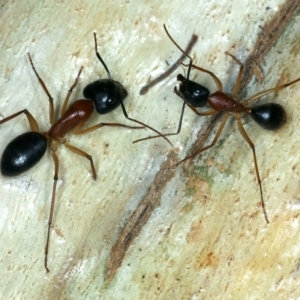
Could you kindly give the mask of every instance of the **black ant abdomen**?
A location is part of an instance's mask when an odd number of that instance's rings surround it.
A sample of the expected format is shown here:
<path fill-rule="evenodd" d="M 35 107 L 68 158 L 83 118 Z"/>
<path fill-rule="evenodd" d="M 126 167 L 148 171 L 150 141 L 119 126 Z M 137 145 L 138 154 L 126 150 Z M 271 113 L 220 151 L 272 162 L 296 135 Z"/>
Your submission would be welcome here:
<path fill-rule="evenodd" d="M 37 132 L 27 132 L 20 135 L 11 141 L 7 146 L 4 151 L 2 155 L 1 162 L 1 173 L 6 176 L 15 176 L 20 174 L 28 170 L 38 163 L 45 153 L 47 148 L 47 141 L 46 137 L 42 134 Z"/>
<path fill-rule="evenodd" d="M 286 113 L 283 107 L 280 105 L 276 103 L 265 103 L 267 104 L 258 105 L 252 108 L 250 114 L 253 120 L 265 129 L 270 130 L 276 130 L 280 128 L 286 121 Z"/>
<path fill-rule="evenodd" d="M 174 91 L 179 97 L 180 97 L 185 100 L 186 103 L 194 107 L 204 107 L 207 103 L 208 96 L 210 95 L 210 91 L 205 87 L 195 82 L 185 78 L 182 74 L 178 74 L 177 76 L 177 80 L 180 81 L 179 92 L 175 86 Z"/>
<path fill-rule="evenodd" d="M 106 114 L 116 109 L 127 96 L 128 94 L 126 90 L 122 84 L 109 78 L 110 79 L 106 79 L 98 80 L 94 82 L 89 84 L 84 88 L 83 93 L 84 97 L 93 101 L 95 108 L 98 114 Z"/>

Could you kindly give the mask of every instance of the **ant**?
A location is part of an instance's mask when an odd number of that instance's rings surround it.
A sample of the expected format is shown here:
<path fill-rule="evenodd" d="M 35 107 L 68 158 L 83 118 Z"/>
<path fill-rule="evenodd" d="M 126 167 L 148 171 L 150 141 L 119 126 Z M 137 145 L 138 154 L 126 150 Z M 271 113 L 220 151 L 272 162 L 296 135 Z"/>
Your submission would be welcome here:
<path fill-rule="evenodd" d="M 47 236 L 46 240 L 44 266 L 47 273 L 49 272 L 48 263 L 48 257 L 50 241 L 50 233 L 53 217 L 56 191 L 59 169 L 59 160 L 56 152 L 59 142 L 72 152 L 89 160 L 92 172 L 92 176 L 95 181 L 97 176 L 93 161 L 92 156 L 82 150 L 67 143 L 65 136 L 70 131 L 76 135 L 82 135 L 93 131 L 105 126 L 122 127 L 133 129 L 142 129 L 146 127 L 152 130 L 163 137 L 161 133 L 149 126 L 139 121 L 129 118 L 124 107 L 123 100 L 127 96 L 127 92 L 123 86 L 118 82 L 112 80 L 109 72 L 104 62 L 96 50 L 97 57 L 104 66 L 109 75 L 109 79 L 102 79 L 88 85 L 84 90 L 84 96 L 88 99 L 80 99 L 75 101 L 68 107 L 69 100 L 74 88 L 77 86 L 79 78 L 83 68 L 81 67 L 73 84 L 70 88 L 64 100 L 61 112 L 60 118 L 55 120 L 54 106 L 53 99 L 46 86 L 36 70 L 30 54 L 28 52 L 28 58 L 32 68 L 38 80 L 49 100 L 49 118 L 51 126 L 49 130 L 45 132 L 40 132 L 37 121 L 27 109 L 22 110 L 5 118 L 0 121 L 0 125 L 5 123 L 24 113 L 26 115 L 31 131 L 21 134 L 11 141 L 6 147 L 3 152 L 1 160 L 1 173 L 5 176 L 16 176 L 22 174 L 36 165 L 44 155 L 47 149 L 47 145 L 50 144 L 52 158 L 54 163 L 54 171 L 52 195 L 48 223 Z M 130 126 L 117 123 L 99 123 L 90 127 L 82 129 L 83 127 L 90 118 L 95 108 L 99 114 L 109 113 L 121 104 L 125 118 L 144 126 Z M 95 49 L 97 49 L 96 35 L 94 32 L 95 42 Z M 169 143 L 169 139 L 165 138 Z"/>
<path fill-rule="evenodd" d="M 280 105 L 276 103 L 269 103 L 248 107 L 248 104 L 266 95 L 280 90 L 300 81 L 300 77 L 290 82 L 258 93 L 245 100 L 237 101 L 237 96 L 239 91 L 244 67 L 240 60 L 230 53 L 224 52 L 228 55 L 240 66 L 237 78 L 231 95 L 224 93 L 221 81 L 214 73 L 193 64 L 193 60 L 175 41 L 169 33 L 165 25 L 164 26 L 165 32 L 177 48 L 188 57 L 190 61 L 188 65 L 181 63 L 185 66 L 188 66 L 187 77 L 185 77 L 181 74 L 176 75 L 179 82 L 179 91 L 176 86 L 173 91 L 184 100 L 179 121 L 177 132 L 164 134 L 164 136 L 176 135 L 180 133 L 185 106 L 186 105 L 195 113 L 199 116 L 207 116 L 214 115 L 222 111 L 225 113 L 213 140 L 212 143 L 196 151 L 183 159 L 176 164 L 177 166 L 186 160 L 190 159 L 214 146 L 217 142 L 230 115 L 233 115 L 237 123 L 238 129 L 252 150 L 256 175 L 260 191 L 261 204 L 266 222 L 269 223 L 264 201 L 261 182 L 258 167 L 256 155 L 255 146 L 247 134 L 241 121 L 242 114 L 249 114 L 256 123 L 265 129 L 270 130 L 277 130 L 286 122 L 286 113 L 284 108 Z M 189 79 L 191 68 L 209 74 L 217 87 L 217 92 L 212 93 L 205 87 Z M 211 108 L 203 112 L 197 112 L 196 108 L 205 106 L 207 103 Z M 153 136 L 133 141 L 136 142 L 157 137 L 159 136 Z"/>
<path fill-rule="evenodd" d="M 48 255 L 50 239 L 50 230 L 52 222 L 54 209 L 56 189 L 58 179 L 59 165 L 59 161 L 56 152 L 59 143 L 63 144 L 69 150 L 89 160 L 92 172 L 93 180 L 97 177 L 93 161 L 92 156 L 85 152 L 67 143 L 65 136 L 70 131 L 76 135 L 88 133 L 104 126 L 117 126 L 135 129 L 139 129 L 144 127 L 133 127 L 116 123 L 101 123 L 85 129 L 81 129 L 90 118 L 94 110 L 94 103 L 92 100 L 84 99 L 77 100 L 68 107 L 69 99 L 78 82 L 78 80 L 83 68 L 81 67 L 77 76 L 73 84 L 69 90 L 63 104 L 60 117 L 56 122 L 55 120 L 53 99 L 48 90 L 45 84 L 37 72 L 34 65 L 30 54 L 28 52 L 28 57 L 32 68 L 49 100 L 49 118 L 51 126 L 49 130 L 45 132 L 40 132 L 37 121 L 27 109 L 22 110 L 12 115 L 1 120 L 0 125 L 24 113 L 29 123 L 31 131 L 22 134 L 18 136 L 9 143 L 4 150 L 1 160 L 1 173 L 6 176 L 16 176 L 21 174 L 35 166 L 45 154 L 48 142 L 51 149 L 51 153 L 54 164 L 54 169 L 53 186 L 50 213 L 49 213 L 47 237 L 46 241 L 44 266 L 47 272 L 49 272 L 48 265 Z"/>

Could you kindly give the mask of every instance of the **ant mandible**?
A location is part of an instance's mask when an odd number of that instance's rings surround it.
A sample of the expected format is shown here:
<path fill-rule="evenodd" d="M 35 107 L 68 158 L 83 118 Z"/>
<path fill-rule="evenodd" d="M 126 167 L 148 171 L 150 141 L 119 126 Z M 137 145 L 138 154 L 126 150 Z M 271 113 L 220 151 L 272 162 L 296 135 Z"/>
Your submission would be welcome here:
<path fill-rule="evenodd" d="M 214 115 L 221 111 L 225 112 L 224 116 L 212 142 L 212 143 L 198 150 L 192 154 L 186 157 L 177 163 L 178 165 L 187 160 L 192 158 L 214 146 L 218 140 L 230 115 L 233 115 L 237 123 L 238 129 L 243 137 L 252 149 L 256 175 L 260 190 L 261 204 L 266 222 L 269 223 L 264 201 L 261 182 L 258 167 L 256 155 L 255 146 L 247 134 L 241 121 L 242 114 L 249 114 L 256 123 L 265 129 L 270 130 L 275 130 L 281 127 L 286 122 L 286 113 L 283 107 L 276 103 L 268 103 L 248 108 L 248 104 L 266 95 L 280 90 L 300 81 L 300 77 L 290 82 L 258 93 L 245 100 L 237 101 L 238 92 L 239 92 L 244 67 L 240 60 L 230 53 L 226 52 L 240 67 L 232 95 L 224 94 L 222 84 L 219 78 L 213 73 L 207 70 L 193 64 L 193 60 L 175 41 L 169 33 L 165 25 L 163 26 L 168 36 L 178 49 L 188 57 L 190 61 L 188 65 L 181 64 L 188 67 L 187 76 L 185 77 L 181 74 L 176 75 L 179 82 L 179 90 L 174 86 L 174 92 L 184 100 L 179 121 L 177 132 L 164 134 L 164 136 L 176 135 L 180 133 L 185 106 L 187 105 L 199 116 L 207 116 Z M 212 93 L 205 87 L 189 79 L 190 72 L 192 68 L 210 75 L 214 81 L 217 87 L 217 91 Z M 197 112 L 196 108 L 205 106 L 207 103 L 211 108 L 203 112 Z M 135 142 L 158 137 L 157 135 L 137 140 Z"/>
<path fill-rule="evenodd" d="M 94 101 L 89 99 L 83 99 L 77 100 L 68 107 L 69 99 L 77 83 L 83 68 L 81 68 L 63 103 L 60 117 L 56 122 L 55 120 L 53 99 L 48 90 L 45 84 L 37 72 L 30 55 L 28 52 L 28 57 L 32 68 L 49 100 L 49 117 L 51 128 L 45 132 L 40 132 L 37 121 L 35 119 L 27 109 L 25 109 L 1 120 L 0 125 L 24 113 L 29 123 L 31 131 L 21 134 L 9 143 L 4 150 L 1 160 L 1 173 L 6 176 L 16 176 L 25 172 L 37 164 L 44 155 L 46 151 L 48 142 L 50 145 L 52 158 L 54 163 L 54 180 L 52 192 L 51 206 L 49 215 L 47 236 L 45 250 L 45 256 L 44 265 L 47 272 L 49 272 L 48 265 L 48 255 L 50 240 L 50 230 L 53 218 L 57 181 L 58 181 L 59 161 L 56 152 L 58 143 L 62 144 L 68 149 L 76 154 L 84 157 L 90 161 L 93 179 L 96 179 L 96 173 L 93 161 L 92 156 L 85 152 L 67 143 L 65 137 L 68 132 L 72 131 L 75 135 L 79 135 L 91 132 L 103 126 L 111 126 L 124 127 L 134 129 L 140 129 L 145 127 L 134 127 L 116 123 L 102 123 L 83 129 L 82 128 L 92 115 L 95 105 Z"/>
<path fill-rule="evenodd" d="M 110 112 L 114 110 L 121 105 L 122 110 L 125 117 L 129 120 L 135 122 L 148 128 L 156 133 L 163 138 L 172 146 L 172 143 L 163 135 L 158 131 L 152 127 L 135 119 L 130 118 L 128 115 L 123 102 L 128 95 L 127 91 L 122 84 L 112 79 L 110 72 L 108 68 L 97 50 L 97 39 L 96 34 L 94 31 L 95 52 L 97 57 L 105 69 L 107 74 L 109 78 L 105 79 L 97 80 L 89 84 L 84 88 L 83 93 L 85 98 L 93 100 L 97 113 L 101 114 L 105 114 Z"/>

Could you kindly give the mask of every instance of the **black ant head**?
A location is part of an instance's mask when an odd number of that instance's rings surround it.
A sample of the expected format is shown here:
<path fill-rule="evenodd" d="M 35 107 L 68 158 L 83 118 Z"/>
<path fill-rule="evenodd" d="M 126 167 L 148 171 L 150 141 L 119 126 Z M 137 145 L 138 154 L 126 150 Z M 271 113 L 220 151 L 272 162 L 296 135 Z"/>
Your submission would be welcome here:
<path fill-rule="evenodd" d="M 259 105 L 252 108 L 250 114 L 253 120 L 257 123 L 262 127 L 269 130 L 275 130 L 280 128 L 286 121 L 286 113 L 284 109 L 281 105 L 274 103 L 267 103 L 265 104 Z"/>
<path fill-rule="evenodd" d="M 195 82 L 185 78 L 182 74 L 178 74 L 177 76 L 177 80 L 180 81 L 179 92 L 175 87 L 175 93 L 182 98 L 189 104 L 194 107 L 204 107 L 207 103 L 207 102 L 210 92 L 207 88 Z"/>
<path fill-rule="evenodd" d="M 95 107 L 98 114 L 105 114 L 110 112 L 116 109 L 127 96 L 128 94 L 126 90 L 120 83 L 109 78 L 110 79 L 106 79 L 98 80 L 89 84 L 84 88 L 83 93 L 84 97 L 93 101 Z"/>
<path fill-rule="evenodd" d="M 97 50 L 97 42 L 96 33 L 94 32 L 95 53 L 98 59 L 105 69 L 109 78 L 107 79 L 101 79 L 89 84 L 84 88 L 83 93 L 84 97 L 93 101 L 96 110 L 98 114 L 106 114 L 116 109 L 127 96 L 128 94 L 126 90 L 121 83 L 113 80 L 109 71 L 105 63 L 100 55 Z"/>

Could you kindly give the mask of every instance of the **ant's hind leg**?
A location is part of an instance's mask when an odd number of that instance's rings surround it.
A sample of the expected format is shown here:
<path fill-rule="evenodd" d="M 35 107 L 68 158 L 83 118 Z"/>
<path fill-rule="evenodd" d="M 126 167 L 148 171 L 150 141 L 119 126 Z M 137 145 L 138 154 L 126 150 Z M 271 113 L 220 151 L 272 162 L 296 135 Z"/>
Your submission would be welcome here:
<path fill-rule="evenodd" d="M 269 222 L 265 206 L 263 195 L 262 186 L 260 177 L 258 167 L 256 155 L 255 146 L 251 140 L 250 139 L 244 128 L 239 116 L 235 116 L 235 118 L 237 122 L 238 128 L 241 134 L 246 141 L 249 145 L 252 150 L 253 154 L 253 158 L 255 167 L 256 174 L 260 190 L 261 201 L 262 207 L 266 222 L 269 223 Z"/>
<path fill-rule="evenodd" d="M 49 272 L 48 265 L 48 258 L 50 239 L 50 234 L 53 216 L 55 201 L 56 190 L 58 178 L 59 166 L 59 161 L 54 149 L 51 152 L 53 161 L 54 163 L 54 169 L 55 169 L 54 173 L 53 182 L 53 186 L 52 195 L 51 204 L 48 222 L 47 239 L 46 238 L 45 255 L 44 266 L 45 268 L 47 273 Z"/>
<path fill-rule="evenodd" d="M 37 122 L 33 116 L 31 115 L 27 109 L 25 109 L 23 110 L 18 112 L 10 116 L 5 118 L 0 121 L 0 124 L 2 124 L 18 116 L 23 113 L 25 113 L 26 116 L 30 126 L 31 130 L 31 131 L 38 132 L 39 132 L 39 128 Z"/>

